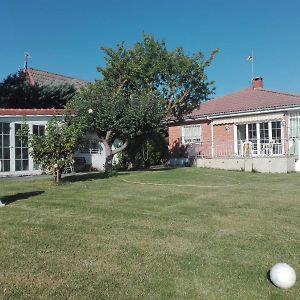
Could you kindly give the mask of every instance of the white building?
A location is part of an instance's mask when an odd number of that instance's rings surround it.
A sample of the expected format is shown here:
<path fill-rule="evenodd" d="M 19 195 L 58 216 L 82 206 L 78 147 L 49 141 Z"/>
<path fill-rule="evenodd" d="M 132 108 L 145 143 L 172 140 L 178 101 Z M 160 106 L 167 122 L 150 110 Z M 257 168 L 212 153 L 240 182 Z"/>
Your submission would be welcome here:
<path fill-rule="evenodd" d="M 27 144 L 21 141 L 17 134 L 18 130 L 20 130 L 25 121 L 29 126 L 30 133 L 41 135 L 45 134 L 47 123 L 55 116 L 58 120 L 63 118 L 64 114 L 64 110 L 60 109 L 0 109 L 0 176 L 18 176 L 39 174 L 43 173 L 34 162 L 29 153 L 29 149 Z M 75 157 L 85 158 L 87 168 L 99 170 L 103 170 L 104 164 L 104 150 L 103 148 L 95 136 L 89 136 L 91 135 L 85 137 L 84 142 L 74 154 Z"/>

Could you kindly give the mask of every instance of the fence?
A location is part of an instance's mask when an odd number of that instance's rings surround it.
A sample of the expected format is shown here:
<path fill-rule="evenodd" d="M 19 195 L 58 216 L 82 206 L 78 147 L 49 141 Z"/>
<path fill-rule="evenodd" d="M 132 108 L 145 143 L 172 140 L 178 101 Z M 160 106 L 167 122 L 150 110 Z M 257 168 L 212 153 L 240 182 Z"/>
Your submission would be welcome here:
<path fill-rule="evenodd" d="M 299 157 L 299 139 L 292 139 L 286 140 L 280 139 L 282 140 L 260 141 L 256 140 L 250 141 L 240 140 L 233 143 L 224 142 L 216 143 L 212 141 L 207 141 L 193 144 L 189 144 L 186 151 L 186 156 L 191 157 L 209 158 L 226 157 L 233 157 L 270 156 L 292 156 Z"/>

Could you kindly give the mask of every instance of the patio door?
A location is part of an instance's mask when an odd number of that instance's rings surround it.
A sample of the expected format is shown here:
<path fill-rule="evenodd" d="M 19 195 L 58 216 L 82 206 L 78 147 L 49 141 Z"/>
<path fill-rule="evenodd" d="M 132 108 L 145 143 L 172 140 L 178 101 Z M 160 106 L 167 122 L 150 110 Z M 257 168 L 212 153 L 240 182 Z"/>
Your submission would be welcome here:
<path fill-rule="evenodd" d="M 10 170 L 10 123 L 4 123 L 0 122 L 0 172 L 9 172 Z"/>
<path fill-rule="evenodd" d="M 28 139 L 21 139 L 18 135 L 18 131 L 22 129 L 22 124 L 15 124 L 15 171 L 28 171 L 29 169 L 29 154 L 28 143 Z"/>

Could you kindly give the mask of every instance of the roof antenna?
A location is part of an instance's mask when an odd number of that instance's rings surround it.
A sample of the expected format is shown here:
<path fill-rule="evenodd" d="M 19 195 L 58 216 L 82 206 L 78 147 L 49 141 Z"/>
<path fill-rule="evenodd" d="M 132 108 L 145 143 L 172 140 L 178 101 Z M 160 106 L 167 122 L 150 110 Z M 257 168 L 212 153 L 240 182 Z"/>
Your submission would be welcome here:
<path fill-rule="evenodd" d="M 249 82 L 251 82 L 250 86 L 251 85 L 254 78 L 254 58 L 253 49 L 251 53 L 247 58 L 247 61 L 251 61 L 251 81 Z"/>
<path fill-rule="evenodd" d="M 28 66 L 28 61 L 31 57 L 32 58 L 29 52 L 25 52 L 24 55 L 25 58 L 24 63 L 24 70 L 27 70 Z"/>

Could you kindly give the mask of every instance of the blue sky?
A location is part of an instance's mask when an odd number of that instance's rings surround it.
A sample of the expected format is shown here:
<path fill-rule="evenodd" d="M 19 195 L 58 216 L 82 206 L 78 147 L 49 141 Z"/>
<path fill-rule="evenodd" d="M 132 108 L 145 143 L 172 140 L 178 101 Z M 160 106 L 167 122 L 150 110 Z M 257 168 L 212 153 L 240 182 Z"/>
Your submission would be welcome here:
<path fill-rule="evenodd" d="M 24 52 L 29 51 L 32 56 L 29 65 L 35 68 L 88 80 L 100 78 L 96 65 L 105 66 L 104 54 L 100 50 L 100 46 L 113 47 L 123 40 L 128 48 L 141 39 L 143 32 L 152 34 L 158 39 L 164 39 L 170 50 L 182 46 L 189 55 L 201 50 L 208 56 L 212 49 L 219 48 L 220 52 L 207 72 L 210 80 L 216 80 L 216 96 L 221 96 L 248 87 L 251 75 L 251 65 L 246 59 L 253 48 L 255 57 L 254 75 L 264 77 L 264 87 L 268 89 L 300 94 L 300 0 L 264 0 L 251 1 L 235 0 L 187 0 L 183 1 L 175 0 L 84 0 L 0 0 L 0 11 L 1 40 L 0 45 L 0 81 L 23 66 Z"/>

